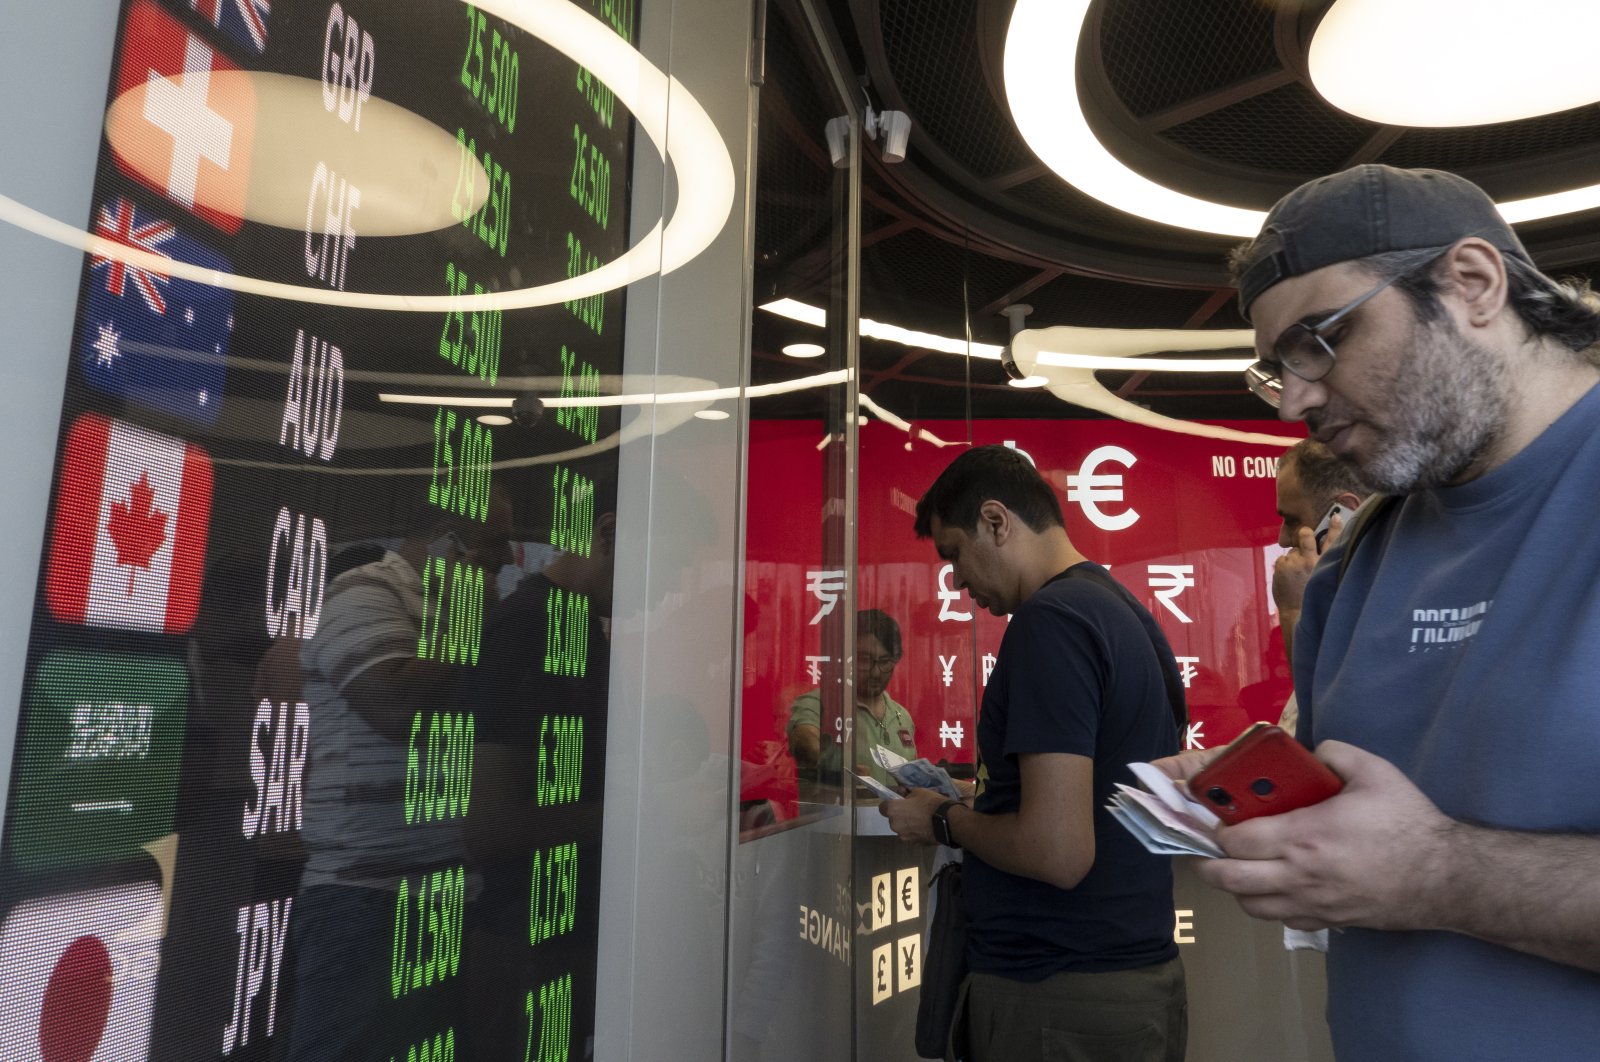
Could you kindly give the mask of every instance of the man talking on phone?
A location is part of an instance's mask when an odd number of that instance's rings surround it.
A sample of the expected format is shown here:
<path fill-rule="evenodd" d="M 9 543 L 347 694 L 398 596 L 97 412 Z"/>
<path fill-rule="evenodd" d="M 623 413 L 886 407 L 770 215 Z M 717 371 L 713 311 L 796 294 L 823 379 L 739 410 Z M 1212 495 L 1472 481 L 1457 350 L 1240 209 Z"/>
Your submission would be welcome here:
<path fill-rule="evenodd" d="M 1592 292 L 1541 274 L 1487 195 L 1451 173 L 1364 165 L 1305 184 L 1275 205 L 1258 237 L 1234 253 L 1242 310 L 1257 330 L 1249 386 L 1287 421 L 1299 420 L 1376 490 L 1400 497 L 1336 545 L 1308 582 L 1292 659 L 1302 740 L 1345 781 L 1343 792 L 1317 805 L 1219 830 L 1228 858 L 1202 863 L 1200 876 L 1237 896 L 1246 913 L 1301 929 L 1333 927 L 1327 961 L 1328 1014 L 1336 1055 L 1344 1062 L 1594 1058 L 1600 1039 L 1600 788 L 1592 778 L 1600 755 L 1600 597 L 1600 550 L 1588 548 L 1600 478 L 1600 309 Z M 1191 776 L 1207 756 L 1189 753 L 1161 765 L 1178 777 Z"/>
<path fill-rule="evenodd" d="M 982 446 L 963 453 L 944 470 L 917 504 L 915 528 L 954 569 L 955 580 L 982 609 L 1010 619 L 984 693 L 977 728 L 979 787 L 971 805 L 923 788 L 879 806 L 903 840 L 965 848 L 964 876 L 969 971 L 958 1011 L 950 1058 L 1005 1062 L 1081 1059 L 1097 1062 L 1182 1062 L 1187 1036 L 1186 988 L 1174 934 L 1170 860 L 1150 855 L 1105 809 L 1117 781 L 1134 784 L 1127 765 L 1176 752 L 1184 698 L 1168 642 L 1148 612 L 1102 568 L 1086 560 L 1068 538 L 1056 494 L 1025 455 L 1004 446 Z"/>
<path fill-rule="evenodd" d="M 1335 544 L 1347 522 L 1371 492 L 1360 479 L 1356 470 L 1314 439 L 1307 438 L 1295 444 L 1280 458 L 1276 479 L 1277 512 L 1281 520 L 1279 545 L 1288 550 L 1275 561 L 1270 591 L 1277 609 L 1286 658 L 1292 663 L 1294 630 L 1301 612 L 1305 586 L 1321 555 Z M 1298 717 L 1297 702 L 1292 693 L 1278 723 L 1291 734 L 1295 732 Z"/>
<path fill-rule="evenodd" d="M 1286 653 L 1292 661 L 1293 626 L 1300 616 L 1305 585 L 1323 552 L 1335 544 L 1351 516 L 1371 492 L 1360 479 L 1356 470 L 1314 439 L 1304 439 L 1292 446 L 1279 461 L 1276 483 L 1277 512 L 1281 520 L 1279 545 L 1289 551 L 1275 561 L 1271 588 L 1283 632 Z"/>

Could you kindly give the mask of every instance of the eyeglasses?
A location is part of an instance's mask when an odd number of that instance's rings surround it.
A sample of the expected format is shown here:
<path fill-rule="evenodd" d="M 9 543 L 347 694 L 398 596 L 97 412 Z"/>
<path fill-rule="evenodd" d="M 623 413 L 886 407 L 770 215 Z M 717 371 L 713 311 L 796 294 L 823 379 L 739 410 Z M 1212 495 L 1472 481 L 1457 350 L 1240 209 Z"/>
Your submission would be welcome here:
<path fill-rule="evenodd" d="M 1306 382 L 1318 382 L 1327 376 L 1337 363 L 1334 345 L 1324 334 L 1356 309 L 1404 277 L 1432 265 L 1434 258 L 1412 270 L 1398 274 L 1385 280 L 1322 320 L 1312 324 L 1297 322 L 1285 329 L 1274 343 L 1273 352 L 1276 360 L 1259 360 L 1245 370 L 1245 380 L 1250 391 L 1274 408 L 1280 407 L 1283 388 L 1282 370 L 1286 369 Z"/>
<path fill-rule="evenodd" d="M 865 671 L 875 671 L 883 673 L 892 672 L 900 658 L 895 656 L 877 657 L 860 656 L 857 664 Z"/>

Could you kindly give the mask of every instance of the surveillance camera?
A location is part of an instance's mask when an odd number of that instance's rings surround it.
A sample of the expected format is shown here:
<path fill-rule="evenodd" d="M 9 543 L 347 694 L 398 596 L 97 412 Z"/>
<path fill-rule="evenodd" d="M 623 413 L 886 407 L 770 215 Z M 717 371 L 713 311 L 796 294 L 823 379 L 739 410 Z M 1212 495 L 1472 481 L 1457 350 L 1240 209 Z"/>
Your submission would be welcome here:
<path fill-rule="evenodd" d="M 882 157 L 886 163 L 896 163 L 905 160 L 911 124 L 910 116 L 902 111 L 884 111 L 879 116 L 878 128 L 883 135 L 883 146 Z"/>
<path fill-rule="evenodd" d="M 832 163 L 835 168 L 846 168 L 849 160 L 849 146 L 850 120 L 848 116 L 841 116 L 830 119 L 826 124 L 825 131 Z"/>
<path fill-rule="evenodd" d="M 532 428 L 542 420 L 545 408 L 543 403 L 537 396 L 530 393 L 523 393 L 514 397 L 511 409 L 513 419 L 517 426 L 524 429 Z"/>
<path fill-rule="evenodd" d="M 1029 374 L 1020 368 L 1017 363 L 1010 343 L 1001 348 L 1000 355 L 1000 361 L 1003 369 L 1007 376 L 1013 380 L 1023 380 L 1028 378 Z"/>
<path fill-rule="evenodd" d="M 1026 317 L 1033 311 L 1033 306 L 1022 303 L 1016 303 L 1003 308 L 1001 312 L 1008 320 L 1010 340 L 1014 341 L 1018 333 L 1024 329 Z M 1018 365 L 1010 341 L 1002 348 L 1000 354 L 1001 365 L 1008 376 L 1013 380 L 1021 381 L 1029 378 L 1030 374 Z"/>

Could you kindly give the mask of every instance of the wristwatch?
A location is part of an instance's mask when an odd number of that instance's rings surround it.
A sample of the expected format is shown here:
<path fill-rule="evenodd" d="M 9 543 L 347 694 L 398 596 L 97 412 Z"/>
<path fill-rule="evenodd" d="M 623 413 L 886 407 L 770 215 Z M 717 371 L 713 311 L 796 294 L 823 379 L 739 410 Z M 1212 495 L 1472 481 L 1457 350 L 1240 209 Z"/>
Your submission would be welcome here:
<path fill-rule="evenodd" d="M 958 849 L 962 847 L 952 836 L 948 815 L 950 809 L 956 806 L 961 806 L 964 802 L 957 800 L 947 800 L 934 811 L 931 822 L 931 831 L 936 841 L 940 844 L 953 849 Z"/>

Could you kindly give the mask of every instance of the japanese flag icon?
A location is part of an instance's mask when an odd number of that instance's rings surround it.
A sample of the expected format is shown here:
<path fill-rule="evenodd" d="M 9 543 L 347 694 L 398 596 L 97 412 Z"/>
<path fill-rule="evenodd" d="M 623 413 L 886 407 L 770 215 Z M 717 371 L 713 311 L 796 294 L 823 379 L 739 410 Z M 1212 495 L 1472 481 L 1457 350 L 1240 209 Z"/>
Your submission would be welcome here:
<path fill-rule="evenodd" d="M 126 18 L 115 98 L 107 113 L 106 130 L 119 170 L 231 236 L 240 230 L 248 191 L 256 105 L 249 78 L 236 75 L 239 67 L 150 0 L 134 0 Z"/>
<path fill-rule="evenodd" d="M 59 620 L 96 626 L 164 633 L 183 633 L 191 627 L 198 612 L 212 492 L 212 465 L 203 450 L 188 442 L 94 414 L 80 416 L 69 431 L 55 505 L 46 579 L 46 597 L 50 611 Z"/>
<path fill-rule="evenodd" d="M 7 1062 L 142 1062 L 148 1055 L 163 920 L 161 889 L 147 882 L 27 900 L 15 907 L 0 926 L 0 1055 Z"/>

